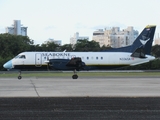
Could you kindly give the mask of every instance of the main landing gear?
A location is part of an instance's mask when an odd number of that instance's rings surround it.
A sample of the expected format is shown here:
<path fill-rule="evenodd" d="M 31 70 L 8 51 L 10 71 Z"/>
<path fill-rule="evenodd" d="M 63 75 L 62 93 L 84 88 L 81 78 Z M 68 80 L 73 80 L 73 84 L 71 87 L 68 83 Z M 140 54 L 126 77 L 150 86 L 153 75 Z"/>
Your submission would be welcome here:
<path fill-rule="evenodd" d="M 19 80 L 22 79 L 21 72 L 20 70 L 19 73 L 18 78 Z"/>
<path fill-rule="evenodd" d="M 74 70 L 74 75 L 72 77 L 73 79 L 77 79 L 78 77 L 77 72 L 76 74 L 76 70 Z"/>
<path fill-rule="evenodd" d="M 76 70 L 74 70 L 74 76 L 73 74 L 72 79 L 77 79 L 78 77 Z M 18 79 L 21 80 L 22 79 L 21 72 L 20 70 L 19 72 Z"/>

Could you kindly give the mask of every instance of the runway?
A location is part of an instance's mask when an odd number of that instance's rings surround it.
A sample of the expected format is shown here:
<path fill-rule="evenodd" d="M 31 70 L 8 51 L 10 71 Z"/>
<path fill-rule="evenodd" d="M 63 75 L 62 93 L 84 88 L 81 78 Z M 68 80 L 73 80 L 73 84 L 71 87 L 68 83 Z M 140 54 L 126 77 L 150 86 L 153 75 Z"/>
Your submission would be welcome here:
<path fill-rule="evenodd" d="M 108 78 L 100 77 L 96 78 L 90 77 L 80 77 L 80 78 L 76 80 L 72 79 L 69 77 L 62 77 L 44 78 L 26 77 L 28 78 L 24 78 L 21 80 L 17 80 L 17 78 L 0 78 L 0 97 L 160 97 L 160 81 L 159 77 L 148 77 L 150 78 L 144 77 L 119 77 L 121 78 L 116 77 L 112 77 Z"/>
<path fill-rule="evenodd" d="M 110 120 L 120 119 L 127 120 L 151 120 L 160 120 L 160 82 L 159 77 L 141 77 L 81 77 L 75 81 L 69 77 L 54 77 L 50 78 L 32 77 L 24 77 L 21 81 L 16 78 L 0 78 L 0 119 L 5 120 L 45 120 L 53 120 L 51 119 L 60 120 Z"/>

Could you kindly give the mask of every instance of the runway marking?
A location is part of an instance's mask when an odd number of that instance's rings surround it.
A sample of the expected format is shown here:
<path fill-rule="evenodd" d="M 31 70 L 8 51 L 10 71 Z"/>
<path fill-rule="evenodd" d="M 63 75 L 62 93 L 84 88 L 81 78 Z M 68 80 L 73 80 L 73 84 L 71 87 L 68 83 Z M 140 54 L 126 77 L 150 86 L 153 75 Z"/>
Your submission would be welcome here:
<path fill-rule="evenodd" d="M 38 97 L 40 97 L 40 96 L 37 90 L 35 85 L 31 79 L 30 78 L 31 84 L 32 84 L 35 91 Z"/>

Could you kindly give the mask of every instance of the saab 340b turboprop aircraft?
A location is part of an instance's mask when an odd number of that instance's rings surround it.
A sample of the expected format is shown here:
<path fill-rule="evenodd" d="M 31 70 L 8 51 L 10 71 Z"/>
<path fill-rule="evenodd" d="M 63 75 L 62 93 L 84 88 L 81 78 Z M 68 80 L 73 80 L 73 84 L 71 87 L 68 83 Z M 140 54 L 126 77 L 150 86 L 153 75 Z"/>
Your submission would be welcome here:
<path fill-rule="evenodd" d="M 133 43 L 132 45 L 124 47 L 118 48 L 113 48 L 109 50 L 97 52 L 23 52 L 18 55 L 14 58 L 4 64 L 3 67 L 9 70 L 14 69 L 20 70 L 29 69 L 45 69 L 50 68 L 58 70 L 73 70 L 74 72 L 74 76 L 73 74 L 72 78 L 77 80 L 78 76 L 75 71 L 84 70 L 109 69 L 122 67 L 127 66 L 131 66 L 140 64 L 148 62 L 155 59 L 155 57 L 150 55 L 154 35 L 156 26 L 154 25 L 147 25 L 141 33 L 136 39 Z M 17 79 L 21 79 L 21 71 Z"/>

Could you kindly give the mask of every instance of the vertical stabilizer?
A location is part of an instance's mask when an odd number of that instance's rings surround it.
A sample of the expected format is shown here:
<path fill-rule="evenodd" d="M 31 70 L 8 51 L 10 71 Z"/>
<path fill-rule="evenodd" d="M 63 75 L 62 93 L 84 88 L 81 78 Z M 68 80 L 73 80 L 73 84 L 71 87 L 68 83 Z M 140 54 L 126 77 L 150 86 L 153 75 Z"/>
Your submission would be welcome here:
<path fill-rule="evenodd" d="M 144 54 L 150 55 L 153 41 L 155 30 L 156 26 L 154 25 L 149 25 L 144 28 L 144 29 L 136 39 L 132 45 L 131 46 L 131 50 L 132 52 L 135 51 L 140 48 L 144 50 Z"/>

